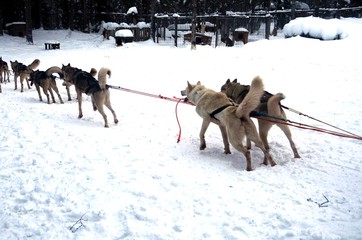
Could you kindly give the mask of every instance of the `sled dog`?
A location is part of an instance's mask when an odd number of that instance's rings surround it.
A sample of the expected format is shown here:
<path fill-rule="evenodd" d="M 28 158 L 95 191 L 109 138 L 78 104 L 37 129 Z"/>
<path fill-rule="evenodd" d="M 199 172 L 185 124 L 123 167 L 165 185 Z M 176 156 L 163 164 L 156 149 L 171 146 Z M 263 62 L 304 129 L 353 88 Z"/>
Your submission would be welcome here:
<path fill-rule="evenodd" d="M 280 101 L 286 97 L 281 93 L 279 93 L 274 95 L 266 91 L 264 91 L 259 104 L 254 110 L 261 113 L 271 116 L 279 118 L 286 119 L 286 114 L 281 106 Z M 275 124 L 283 131 L 289 142 L 295 158 L 301 158 L 294 143 L 292 139 L 292 135 L 288 125 L 281 123 L 275 123 L 259 119 L 258 118 L 259 134 L 261 139 L 266 149 L 269 150 L 270 148 L 267 140 L 269 129 Z M 230 81 L 229 78 L 221 88 L 221 91 L 224 93 L 237 104 L 241 103 L 249 91 L 250 87 L 249 85 L 243 85 L 237 82 L 237 79 Z M 250 146 L 250 142 L 248 142 L 249 148 Z"/>
<path fill-rule="evenodd" d="M 47 98 L 47 103 L 50 104 L 50 100 L 49 93 L 50 93 L 53 103 L 55 103 L 56 102 L 54 97 L 53 90 L 54 90 L 57 95 L 59 99 L 61 104 L 63 104 L 64 103 L 59 93 L 59 91 L 56 84 L 55 78 L 56 77 L 51 74 L 57 73 L 62 79 L 63 77 L 62 70 L 58 67 L 49 67 L 46 71 L 40 71 L 38 70 L 34 72 L 30 73 L 30 77 L 29 80 L 31 83 L 31 85 L 35 84 L 36 90 L 37 90 L 40 101 L 42 101 L 42 95 L 41 97 L 40 86 L 43 90 L 43 91 Z"/>
<path fill-rule="evenodd" d="M 255 77 L 252 82 L 249 92 L 241 103 L 242 104 L 237 105 L 231 101 L 224 93 L 214 91 L 205 87 L 199 82 L 194 85 L 187 82 L 187 86 L 185 90 L 181 91 L 181 95 L 186 96 L 188 101 L 190 101 L 196 105 L 196 111 L 203 120 L 200 135 L 200 150 L 204 150 L 206 147 L 205 137 L 204 135 L 211 121 L 212 122 L 218 125 L 220 129 L 224 144 L 224 153 L 229 154 L 230 152 L 229 143 L 240 152 L 243 153 L 246 159 L 246 170 L 251 172 L 252 168 L 251 158 L 249 150 L 242 143 L 245 136 L 255 143 L 264 153 L 264 163 L 266 166 L 269 162 L 272 166 L 276 165 L 271 156 L 264 146 L 258 134 L 255 126 L 249 115 L 258 105 L 260 98 L 264 92 L 264 88 L 262 80 L 260 77 Z"/>
<path fill-rule="evenodd" d="M 31 64 L 27 66 L 22 63 L 21 63 L 16 60 L 14 62 L 10 61 L 12 70 L 13 70 L 14 74 L 14 80 L 15 86 L 14 90 L 17 90 L 17 78 L 20 77 L 21 91 L 22 93 L 23 91 L 23 83 L 24 79 L 26 80 L 28 88 L 31 89 L 28 79 L 30 77 L 30 73 L 39 66 L 41 60 L 35 59 Z"/>
<path fill-rule="evenodd" d="M 7 62 L 2 60 L 2 57 L 0 57 L 0 83 L 5 82 L 3 83 L 10 82 L 9 78 L 10 74 L 10 73 Z"/>
<path fill-rule="evenodd" d="M 98 81 L 93 77 L 91 73 L 83 71 L 68 64 L 69 65 L 62 65 L 62 71 L 64 75 L 64 81 L 63 85 L 68 86 L 74 85 L 76 90 L 78 103 L 79 113 L 78 118 L 83 118 L 82 107 L 82 93 L 84 93 L 91 96 L 92 103 L 94 111 L 98 110 L 104 119 L 104 127 L 109 127 L 106 114 L 104 112 L 104 105 L 112 112 L 114 119 L 114 123 L 118 124 L 118 120 L 116 114 L 111 105 L 110 98 L 110 94 L 109 90 L 106 85 L 107 74 L 109 78 L 111 75 L 111 70 L 107 68 L 101 68 L 98 73 Z"/>

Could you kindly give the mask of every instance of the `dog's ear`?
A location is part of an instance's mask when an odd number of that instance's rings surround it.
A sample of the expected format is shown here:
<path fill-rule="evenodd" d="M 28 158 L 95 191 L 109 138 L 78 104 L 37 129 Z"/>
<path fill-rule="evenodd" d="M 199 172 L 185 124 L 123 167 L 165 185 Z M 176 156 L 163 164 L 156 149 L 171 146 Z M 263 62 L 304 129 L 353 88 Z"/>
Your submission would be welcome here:
<path fill-rule="evenodd" d="M 233 81 L 233 83 L 237 83 L 237 79 L 235 78 Z"/>
<path fill-rule="evenodd" d="M 201 85 L 201 82 L 199 81 L 198 80 L 197 85 Z"/>
<path fill-rule="evenodd" d="M 188 80 L 187 83 L 188 87 L 186 88 L 191 89 L 192 87 L 192 86 Z"/>
<path fill-rule="evenodd" d="M 230 83 L 230 79 L 227 79 L 226 84 L 229 84 Z"/>

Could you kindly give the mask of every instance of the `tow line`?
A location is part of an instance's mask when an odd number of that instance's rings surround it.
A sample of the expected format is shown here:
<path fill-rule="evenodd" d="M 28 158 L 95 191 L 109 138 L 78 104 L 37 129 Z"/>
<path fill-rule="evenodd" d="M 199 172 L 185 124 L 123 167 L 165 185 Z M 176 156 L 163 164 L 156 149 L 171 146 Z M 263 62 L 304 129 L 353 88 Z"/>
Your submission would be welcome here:
<path fill-rule="evenodd" d="M 297 122 L 282 118 L 275 117 L 262 113 L 256 112 L 251 116 L 261 120 L 267 121 L 278 124 L 283 124 L 303 129 L 309 130 L 316 131 L 341 137 L 354 139 L 358 140 L 362 140 L 362 137 L 360 136 L 327 123 L 293 109 L 282 105 L 282 107 L 292 112 L 309 118 L 313 120 L 324 124 L 337 129 L 341 131 L 346 132 L 344 133 L 338 132 L 317 127 Z M 186 98 L 178 98 L 174 96 L 172 98 L 164 96 L 160 94 L 152 94 L 144 92 L 121 87 L 107 84 L 106 87 L 113 89 L 120 90 L 145 96 L 157 98 L 170 101 L 176 102 L 175 112 L 177 121 L 179 128 L 179 134 L 177 139 L 177 143 L 180 142 L 181 134 L 181 126 L 178 117 L 177 110 L 179 103 L 189 104 L 187 105 L 195 106 L 193 103 L 184 101 Z"/>

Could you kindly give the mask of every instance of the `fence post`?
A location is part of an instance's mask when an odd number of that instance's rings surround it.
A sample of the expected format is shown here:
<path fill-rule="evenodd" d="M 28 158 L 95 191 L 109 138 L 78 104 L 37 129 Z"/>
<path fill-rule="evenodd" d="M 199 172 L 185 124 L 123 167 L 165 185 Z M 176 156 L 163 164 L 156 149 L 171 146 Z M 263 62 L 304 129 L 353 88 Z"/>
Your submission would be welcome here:
<path fill-rule="evenodd" d="M 265 17 L 266 20 L 265 21 L 266 26 L 265 27 L 265 39 L 268 39 L 269 41 L 270 29 L 270 20 L 271 18 L 269 12 Z"/>
<path fill-rule="evenodd" d="M 175 28 L 175 39 L 174 37 L 175 41 L 175 47 L 177 47 L 178 35 L 178 16 L 176 15 L 174 16 Z"/>
<path fill-rule="evenodd" d="M 218 38 L 219 24 L 219 17 L 218 16 L 215 17 L 216 19 L 215 23 L 216 21 L 215 36 L 215 49 L 218 45 Z"/>

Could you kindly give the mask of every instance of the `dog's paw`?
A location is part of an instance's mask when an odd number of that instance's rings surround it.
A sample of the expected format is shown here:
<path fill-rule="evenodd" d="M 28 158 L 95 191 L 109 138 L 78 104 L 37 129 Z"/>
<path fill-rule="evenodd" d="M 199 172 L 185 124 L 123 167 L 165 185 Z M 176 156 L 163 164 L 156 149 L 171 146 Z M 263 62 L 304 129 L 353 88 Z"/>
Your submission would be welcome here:
<path fill-rule="evenodd" d="M 230 149 L 225 149 L 224 152 L 224 154 L 231 154 L 231 153 Z"/>
<path fill-rule="evenodd" d="M 200 146 L 200 150 L 202 150 L 206 149 L 206 144 L 201 144 Z"/>

